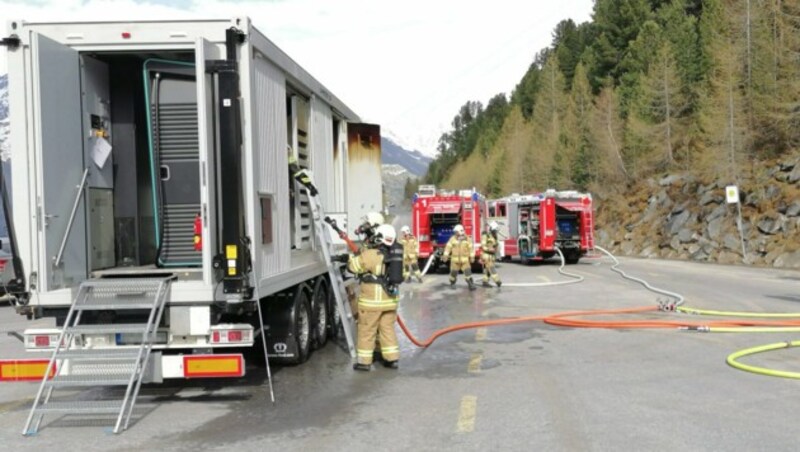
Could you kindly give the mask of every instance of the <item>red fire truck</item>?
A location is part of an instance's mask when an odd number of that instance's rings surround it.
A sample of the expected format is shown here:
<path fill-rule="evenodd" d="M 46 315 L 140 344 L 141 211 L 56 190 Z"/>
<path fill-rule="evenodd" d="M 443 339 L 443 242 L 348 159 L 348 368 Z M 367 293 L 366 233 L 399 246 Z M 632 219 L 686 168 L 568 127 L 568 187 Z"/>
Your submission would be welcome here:
<path fill-rule="evenodd" d="M 432 185 L 421 185 L 412 202 L 412 233 L 419 239 L 419 255 L 422 267 L 432 255 L 436 255 L 434 263 L 439 264 L 438 256 L 442 253 L 447 242 L 453 234 L 453 229 L 458 223 L 464 226 L 466 235 L 473 238 L 476 251 L 476 263 L 479 262 L 482 220 L 485 213 L 485 198 L 474 190 L 447 191 L 438 189 Z"/>
<path fill-rule="evenodd" d="M 524 195 L 513 195 L 504 198 L 488 201 L 486 205 L 487 222 L 496 221 L 500 226 L 501 241 L 500 246 L 500 256 L 506 259 L 518 259 L 525 262 L 550 258 L 556 254 L 556 248 L 561 250 L 567 263 L 574 264 L 594 246 L 592 198 L 590 194 L 573 191 L 561 191 L 549 190 L 543 193 Z"/>

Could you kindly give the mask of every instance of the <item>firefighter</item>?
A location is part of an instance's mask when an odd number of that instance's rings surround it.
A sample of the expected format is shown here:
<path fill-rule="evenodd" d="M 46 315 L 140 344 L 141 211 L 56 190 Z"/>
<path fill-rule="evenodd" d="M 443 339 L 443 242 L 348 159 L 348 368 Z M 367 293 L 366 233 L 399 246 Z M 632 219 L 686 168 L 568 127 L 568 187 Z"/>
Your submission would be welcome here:
<path fill-rule="evenodd" d="M 465 231 L 463 226 L 459 224 L 454 227 L 454 233 L 446 245 L 443 257 L 444 263 L 451 259 L 450 270 L 450 277 L 449 279 L 451 287 L 455 285 L 459 271 L 463 272 L 470 290 L 475 290 L 475 286 L 472 278 L 471 265 L 474 262 L 475 254 L 471 237 L 466 236 Z"/>
<path fill-rule="evenodd" d="M 502 285 L 501 279 L 497 273 L 495 267 L 496 254 L 498 245 L 498 226 L 497 222 L 493 221 L 489 225 L 488 230 L 482 234 L 481 247 L 481 262 L 483 266 L 484 274 L 482 285 L 485 287 L 491 287 L 490 280 L 493 280 L 498 288 Z"/>
<path fill-rule="evenodd" d="M 416 277 L 421 284 L 423 281 L 422 275 L 418 263 L 418 253 L 419 245 L 416 237 L 412 235 L 409 226 L 405 225 L 401 229 L 402 236 L 401 243 L 404 249 L 403 260 L 403 277 L 406 282 L 411 282 L 411 276 Z"/>
<path fill-rule="evenodd" d="M 384 366 L 388 368 L 397 369 L 400 353 L 394 325 L 396 321 L 399 295 L 391 275 L 396 274 L 402 283 L 402 268 L 393 267 L 385 261 L 396 240 L 396 230 L 390 225 L 385 224 L 378 227 L 375 232 L 377 246 L 364 249 L 358 254 L 351 255 L 348 261 L 348 270 L 360 278 L 360 293 L 358 299 L 357 344 L 357 360 L 353 368 L 360 371 L 370 371 L 377 337 Z M 402 267 L 402 256 L 395 262 Z"/>
<path fill-rule="evenodd" d="M 317 188 L 313 184 L 307 170 L 299 166 L 297 160 L 291 147 L 287 145 L 288 162 L 290 173 L 290 180 L 293 179 L 308 189 L 310 196 L 317 196 L 318 192 Z"/>
<path fill-rule="evenodd" d="M 384 216 L 378 212 L 373 211 L 366 214 L 362 219 L 362 224 L 357 227 L 355 231 L 356 235 L 362 236 L 362 241 L 365 247 L 369 247 L 375 245 L 373 242 L 375 237 L 377 228 L 384 223 Z"/>

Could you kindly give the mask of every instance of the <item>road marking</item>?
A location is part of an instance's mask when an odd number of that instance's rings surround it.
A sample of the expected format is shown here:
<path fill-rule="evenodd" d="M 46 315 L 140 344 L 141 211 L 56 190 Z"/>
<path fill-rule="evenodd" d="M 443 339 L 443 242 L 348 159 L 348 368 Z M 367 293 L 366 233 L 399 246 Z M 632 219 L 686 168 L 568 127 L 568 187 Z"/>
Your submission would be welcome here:
<path fill-rule="evenodd" d="M 476 414 L 477 397 L 475 396 L 467 395 L 462 398 L 461 403 L 459 417 L 457 425 L 457 433 L 468 433 L 474 430 Z"/>
<path fill-rule="evenodd" d="M 479 373 L 481 370 L 482 353 L 474 353 L 471 358 L 468 365 L 468 373 Z"/>
<path fill-rule="evenodd" d="M 479 342 L 485 340 L 487 336 L 487 328 L 483 327 L 476 329 L 475 340 Z"/>
<path fill-rule="evenodd" d="M 550 282 L 552 281 L 549 277 L 542 275 L 537 275 L 537 278 L 545 282 Z"/>

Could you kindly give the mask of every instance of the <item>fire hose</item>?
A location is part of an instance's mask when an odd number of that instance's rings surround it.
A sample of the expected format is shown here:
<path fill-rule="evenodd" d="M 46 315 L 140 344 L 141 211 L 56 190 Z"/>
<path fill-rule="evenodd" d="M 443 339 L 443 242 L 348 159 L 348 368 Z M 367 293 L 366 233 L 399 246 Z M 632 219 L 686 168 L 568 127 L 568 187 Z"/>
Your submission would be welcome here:
<path fill-rule="evenodd" d="M 514 317 L 462 323 L 453 325 L 434 331 L 427 339 L 421 340 L 413 334 L 398 313 L 397 321 L 402 331 L 413 344 L 422 348 L 427 348 L 441 336 L 461 330 L 541 321 L 549 325 L 574 328 L 639 329 L 677 329 L 689 331 L 729 333 L 792 332 L 800 332 L 800 313 L 757 313 L 751 312 L 706 310 L 682 306 L 684 299 L 682 295 L 654 287 L 644 280 L 629 275 L 619 268 L 620 263 L 613 254 L 600 247 L 595 247 L 613 260 L 612 270 L 626 279 L 639 283 L 648 290 L 674 299 L 674 302 L 660 300 L 658 306 L 646 306 L 618 309 L 567 311 L 544 315 Z M 642 313 L 659 311 L 673 311 L 702 316 L 775 318 L 788 320 L 750 320 L 746 319 L 699 321 L 669 320 L 624 320 L 604 321 L 577 319 L 575 317 Z M 749 372 L 778 377 L 800 379 L 800 372 L 782 371 L 739 363 L 738 359 L 747 356 L 780 349 L 800 346 L 800 341 L 790 341 L 753 347 L 735 352 L 728 356 L 726 361 L 732 367 Z M 520 287 L 552 286 L 584 281 L 582 276 L 569 273 L 563 270 L 565 264 L 563 254 L 557 249 L 562 261 L 559 272 L 576 279 L 569 281 L 516 284 Z M 337 231 L 353 252 L 359 250 L 343 232 Z M 426 273 L 436 255 L 432 255 L 425 267 Z"/>

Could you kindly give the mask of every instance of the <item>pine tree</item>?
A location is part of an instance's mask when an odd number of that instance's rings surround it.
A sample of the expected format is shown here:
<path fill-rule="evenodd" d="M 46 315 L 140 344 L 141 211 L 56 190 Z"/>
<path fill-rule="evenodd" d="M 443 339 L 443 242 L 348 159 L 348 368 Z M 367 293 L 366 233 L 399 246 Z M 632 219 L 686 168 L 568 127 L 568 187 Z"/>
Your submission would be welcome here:
<path fill-rule="evenodd" d="M 552 55 L 547 61 L 542 70 L 541 85 L 534 110 L 532 119 L 534 124 L 533 137 L 534 146 L 526 153 L 523 172 L 525 180 L 522 186 L 533 187 L 542 187 L 560 181 L 563 166 L 553 164 L 558 153 L 563 116 L 566 106 L 564 77 L 559 68 L 559 61 L 557 55 Z"/>
<path fill-rule="evenodd" d="M 574 186 L 584 190 L 596 175 L 596 168 L 595 149 L 591 132 L 591 125 L 594 114 L 594 108 L 591 89 L 587 72 L 583 64 L 579 63 L 575 70 L 572 86 L 561 134 L 561 146 L 557 155 L 557 165 L 562 166 L 562 171 L 565 176 L 559 183 Z"/>
<path fill-rule="evenodd" d="M 594 114 L 592 120 L 592 140 L 597 149 L 599 178 L 604 183 L 619 181 L 620 176 L 624 179 L 630 178 L 622 156 L 623 134 L 623 121 L 620 116 L 617 96 L 613 86 L 607 86 L 602 89 L 595 102 Z"/>
<path fill-rule="evenodd" d="M 707 85 L 700 99 L 700 108 L 698 116 L 705 143 L 706 150 L 699 160 L 703 169 L 710 171 L 711 175 L 722 180 L 733 182 L 738 180 L 742 162 L 749 158 L 748 145 L 750 137 L 746 119 L 744 96 L 740 88 L 745 83 L 743 70 L 742 33 L 735 25 L 738 21 L 732 20 L 732 13 L 726 8 L 725 0 L 706 0 L 700 24 L 701 37 L 708 66 Z"/>
<path fill-rule="evenodd" d="M 688 109 L 688 103 L 685 96 L 680 77 L 677 72 L 674 55 L 669 42 L 663 42 L 655 54 L 654 59 L 645 73 L 639 80 L 639 87 L 631 114 L 636 117 L 636 132 L 642 134 L 642 138 L 651 144 L 651 148 L 644 151 L 647 164 L 662 168 L 675 162 L 675 145 L 677 138 L 682 135 L 685 128 L 681 119 Z"/>

